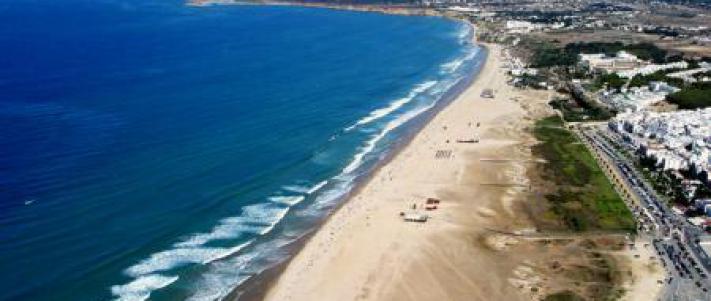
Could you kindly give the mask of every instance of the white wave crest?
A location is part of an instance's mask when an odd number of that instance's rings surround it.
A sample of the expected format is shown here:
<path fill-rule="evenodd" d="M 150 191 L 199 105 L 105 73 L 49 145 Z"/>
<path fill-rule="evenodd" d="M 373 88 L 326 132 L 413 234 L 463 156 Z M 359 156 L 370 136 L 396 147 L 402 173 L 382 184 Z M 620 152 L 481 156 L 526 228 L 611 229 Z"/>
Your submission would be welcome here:
<path fill-rule="evenodd" d="M 306 198 L 303 196 L 273 196 L 268 198 L 270 201 L 276 203 L 291 206 L 295 205 L 303 201 Z"/>
<path fill-rule="evenodd" d="M 287 185 L 282 187 L 285 190 L 296 193 L 306 194 L 308 191 L 309 187 L 296 185 Z"/>
<path fill-rule="evenodd" d="M 479 53 L 478 48 L 474 48 L 465 55 L 449 62 L 445 63 L 440 66 L 442 72 L 445 73 L 452 73 L 456 71 L 466 62 L 471 60 Z"/>
<path fill-rule="evenodd" d="M 381 108 L 373 111 L 367 116 L 359 120 L 354 124 L 345 128 L 345 131 L 350 131 L 359 126 L 370 123 L 374 121 L 390 114 L 397 110 L 414 99 L 418 95 L 426 91 L 437 83 L 436 81 L 428 81 L 421 84 L 417 85 L 414 89 L 409 92 L 407 96 L 397 100 L 391 103 L 386 107 Z"/>
<path fill-rule="evenodd" d="M 329 181 L 325 180 L 318 183 L 307 190 L 308 195 L 309 194 L 312 194 L 324 187 L 324 186 L 328 184 L 328 182 Z"/>
<path fill-rule="evenodd" d="M 314 201 L 311 209 L 316 211 L 307 212 L 309 213 L 307 214 L 318 215 L 320 210 L 321 210 L 325 207 L 331 206 L 334 202 L 347 193 L 353 188 L 355 177 L 343 174 L 336 177 L 339 180 L 336 185 L 320 194 Z"/>
<path fill-rule="evenodd" d="M 208 264 L 228 257 L 238 252 L 253 243 L 255 239 L 251 240 L 230 248 L 202 247 L 205 243 L 219 239 L 234 239 L 246 232 L 263 235 L 271 231 L 284 217 L 291 208 L 282 206 L 276 206 L 272 203 L 261 203 L 243 207 L 240 215 L 222 219 L 219 225 L 215 227 L 209 232 L 196 234 L 174 245 L 175 248 L 155 253 L 135 264 L 127 268 L 124 273 L 136 279 L 127 284 L 112 286 L 112 292 L 119 297 L 119 300 L 146 300 L 152 291 L 168 285 L 174 281 L 157 282 L 166 278 L 156 278 L 154 273 L 158 272 L 167 271 L 190 264 Z"/>
<path fill-rule="evenodd" d="M 326 180 L 324 180 L 310 187 L 309 186 L 293 185 L 288 185 L 281 187 L 285 190 L 296 193 L 305 194 L 312 194 L 314 193 L 326 185 L 329 182 Z"/>
<path fill-rule="evenodd" d="M 268 224 L 281 220 L 288 211 L 290 209 L 287 207 L 275 206 L 269 203 L 259 203 L 257 204 L 249 205 L 242 208 L 242 212 L 241 216 L 248 218 L 254 222 L 259 222 L 263 223 Z"/>
<path fill-rule="evenodd" d="M 211 241 L 230 239 L 236 239 L 240 237 L 244 234 L 265 234 L 271 230 L 276 223 L 282 219 L 289 209 L 288 207 L 277 206 L 267 203 L 260 203 L 262 204 L 251 205 L 244 207 L 240 216 L 235 216 L 222 219 L 217 226 L 213 227 L 209 232 L 194 234 L 187 238 L 173 245 L 178 248 L 195 247 L 203 245 Z M 302 200 L 293 200 L 299 202 Z"/>
<path fill-rule="evenodd" d="M 179 276 L 164 276 L 156 274 L 148 275 L 142 276 L 124 285 L 115 285 L 111 287 L 111 291 L 114 296 L 116 296 L 116 301 L 140 301 L 147 300 L 152 292 L 161 288 L 165 287 L 178 280 Z"/>
<path fill-rule="evenodd" d="M 250 252 L 236 256 L 222 262 L 217 263 L 209 267 L 208 271 L 197 280 L 194 285 L 193 295 L 189 296 L 186 300 L 193 301 L 210 301 L 221 300 L 231 292 L 233 288 L 243 283 L 251 277 L 269 267 L 270 263 L 279 262 L 276 258 L 284 258 L 284 254 L 280 254 L 283 247 L 293 242 L 295 239 L 285 239 L 281 238 L 268 241 L 258 244 Z M 261 262 L 261 264 L 255 264 L 255 261 Z"/>
<path fill-rule="evenodd" d="M 231 239 L 237 239 L 246 233 L 260 233 L 265 227 L 261 225 L 251 225 L 247 223 L 250 221 L 231 218 L 228 218 L 221 220 L 219 224 L 213 228 L 210 232 L 193 234 L 188 238 L 174 245 L 176 247 L 182 248 L 187 247 L 195 247 L 203 245 L 211 241 Z"/>
<path fill-rule="evenodd" d="M 258 222 L 268 225 L 258 233 L 261 235 L 269 233 L 284 217 L 288 212 L 290 208 L 288 207 L 274 207 L 273 205 L 266 203 L 259 203 L 261 204 L 250 205 L 242 208 L 242 215 L 249 218 L 254 222 Z"/>
<path fill-rule="evenodd" d="M 133 277 L 138 277 L 157 272 L 169 270 L 189 264 L 206 264 L 226 257 L 237 252 L 248 245 L 253 241 L 249 241 L 231 248 L 180 248 L 167 250 L 152 254 L 150 257 L 126 269 L 125 273 Z"/>
<path fill-rule="evenodd" d="M 470 38 L 474 33 L 473 27 L 468 24 L 462 24 L 460 27 L 459 31 L 457 32 L 457 36 L 460 43 L 461 44 L 465 44 L 470 42 Z"/>
<path fill-rule="evenodd" d="M 362 165 L 364 156 L 373 151 L 377 143 L 387 135 L 388 133 L 406 123 L 422 113 L 434 107 L 435 101 L 427 106 L 423 106 L 417 109 L 406 112 L 397 118 L 387 123 L 383 129 L 376 135 L 372 137 L 365 144 L 342 171 L 345 174 L 350 174 Z"/>

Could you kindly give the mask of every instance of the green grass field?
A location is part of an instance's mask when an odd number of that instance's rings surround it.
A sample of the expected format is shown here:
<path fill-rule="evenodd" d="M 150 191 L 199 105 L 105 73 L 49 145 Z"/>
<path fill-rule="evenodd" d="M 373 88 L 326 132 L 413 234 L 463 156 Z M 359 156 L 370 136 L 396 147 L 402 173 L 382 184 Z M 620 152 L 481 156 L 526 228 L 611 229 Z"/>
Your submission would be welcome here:
<path fill-rule="evenodd" d="M 574 133 L 562 127 L 562 123 L 558 117 L 554 116 L 537 121 L 534 131 L 535 137 L 542 142 L 534 147 L 534 153 L 540 156 L 546 160 L 543 174 L 543 178 L 556 184 L 556 192 L 546 195 L 546 199 L 550 202 L 550 208 L 546 215 L 550 219 L 556 219 L 562 222 L 569 229 L 575 231 L 598 230 L 615 230 L 634 231 L 635 227 L 634 218 L 621 199 L 591 154 Z"/>

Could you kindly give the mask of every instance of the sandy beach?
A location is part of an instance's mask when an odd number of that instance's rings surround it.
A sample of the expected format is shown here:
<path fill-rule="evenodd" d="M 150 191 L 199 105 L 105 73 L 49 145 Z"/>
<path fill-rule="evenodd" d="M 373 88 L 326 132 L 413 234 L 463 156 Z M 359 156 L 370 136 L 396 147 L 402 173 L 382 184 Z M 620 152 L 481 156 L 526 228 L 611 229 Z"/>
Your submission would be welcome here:
<path fill-rule="evenodd" d="M 535 141 L 528 129 L 538 117 L 552 113 L 546 106 L 552 91 L 518 90 L 508 85 L 500 45 L 485 45 L 489 51 L 487 61 L 474 83 L 430 121 L 399 154 L 377 171 L 364 186 L 330 217 L 289 263 L 266 293 L 266 300 L 536 300 L 559 288 L 555 276 L 558 262 L 551 264 L 551 258 L 578 260 L 577 252 L 566 253 L 576 241 L 562 237 L 561 243 L 518 237 L 522 234 L 535 233 L 522 205 L 530 193 L 527 169 L 534 160 L 529 149 Z M 404 222 L 399 214 L 410 211 L 414 207 L 431 217 L 426 223 Z M 436 210 L 424 211 L 426 198 L 436 198 L 442 201 Z M 495 97 L 491 99 L 481 97 L 482 89 L 493 89 Z M 479 137 L 479 143 L 457 143 L 458 139 L 470 139 Z M 631 291 L 649 293 L 649 289 L 637 288 L 630 283 Z M 627 300 L 641 300 L 634 296 L 627 296 Z"/>
<path fill-rule="evenodd" d="M 482 163 L 481 159 L 512 158 L 501 151 L 515 152 L 513 146 L 520 143 L 520 128 L 525 113 L 520 104 L 512 100 L 514 91 L 506 83 L 506 76 L 501 66 L 500 47 L 488 44 L 489 57 L 480 74 L 471 87 L 437 115 L 394 159 L 379 170 L 370 181 L 326 222 L 289 264 L 267 295 L 268 300 L 429 300 L 440 298 L 451 300 L 489 299 L 496 296 L 510 300 L 518 299 L 517 295 L 507 289 L 507 275 L 496 275 L 500 265 L 511 264 L 504 259 L 478 254 L 478 232 L 500 219 L 507 219 L 514 210 L 507 194 L 515 194 L 515 189 L 496 187 L 496 183 L 514 182 L 525 185 L 524 172 L 518 164 Z M 428 197 L 439 198 L 442 202 L 437 210 L 428 212 L 432 219 L 425 223 L 405 223 L 398 215 L 415 204 L 420 208 Z M 483 88 L 492 88 L 496 94 L 494 99 L 481 98 Z M 456 139 L 468 139 L 480 135 L 480 143 L 456 143 Z M 518 224 L 516 220 L 509 220 L 509 230 L 515 230 Z"/>

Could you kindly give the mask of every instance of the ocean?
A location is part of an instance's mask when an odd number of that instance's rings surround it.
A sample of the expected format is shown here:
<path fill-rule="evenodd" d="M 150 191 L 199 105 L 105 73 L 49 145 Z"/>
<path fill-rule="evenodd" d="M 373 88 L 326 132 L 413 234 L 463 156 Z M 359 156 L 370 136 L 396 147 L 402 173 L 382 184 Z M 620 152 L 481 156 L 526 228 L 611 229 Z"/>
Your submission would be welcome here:
<path fill-rule="evenodd" d="M 485 52 L 469 42 L 472 30 L 463 23 L 436 17 L 412 17 L 312 8 L 238 5 L 232 6 L 189 7 L 175 0 L 93 0 L 37 1 L 22 0 L 0 2 L 0 275 L 0 300 L 220 300 L 245 280 L 289 258 L 291 245 L 316 227 L 352 190 L 454 94 L 453 89 L 468 81 L 484 60 Z"/>

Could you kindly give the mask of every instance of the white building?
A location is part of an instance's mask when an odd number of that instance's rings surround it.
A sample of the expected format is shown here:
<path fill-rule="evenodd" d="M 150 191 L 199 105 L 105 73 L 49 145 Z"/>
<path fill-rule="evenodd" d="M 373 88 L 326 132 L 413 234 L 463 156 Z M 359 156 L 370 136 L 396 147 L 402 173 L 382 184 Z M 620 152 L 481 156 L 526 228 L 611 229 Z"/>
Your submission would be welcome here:
<path fill-rule="evenodd" d="M 673 93 L 679 90 L 678 88 L 671 86 L 664 82 L 652 82 L 646 87 L 635 87 L 620 93 L 614 93 L 607 91 L 603 91 L 599 96 L 600 102 L 618 111 L 624 111 L 629 110 L 634 111 L 638 111 L 660 102 L 664 100 L 668 94 Z"/>
<path fill-rule="evenodd" d="M 621 77 L 627 78 L 631 78 L 637 75 L 649 75 L 659 71 L 667 70 L 672 69 L 684 69 L 688 68 L 688 63 L 684 61 L 679 61 L 681 62 L 676 62 L 664 64 L 650 64 L 629 70 L 620 70 L 615 72 Z"/>
<path fill-rule="evenodd" d="M 536 26 L 532 23 L 527 21 L 509 20 L 506 23 L 506 28 L 509 33 L 528 33 L 534 30 Z"/>
<path fill-rule="evenodd" d="M 642 61 L 632 54 L 624 51 L 620 51 L 613 57 L 609 57 L 602 53 L 590 54 L 579 54 L 580 61 L 583 66 L 586 67 L 592 71 L 600 71 L 608 73 L 633 70 L 641 65 Z"/>
<path fill-rule="evenodd" d="M 700 176 L 708 183 L 710 182 L 709 174 L 711 173 L 711 108 L 700 110 L 693 110 L 659 113 L 647 111 L 627 112 L 619 114 L 608 123 L 611 129 L 622 134 L 626 141 L 646 156 L 655 160 L 659 166 L 667 170 L 687 170 Z"/>
<path fill-rule="evenodd" d="M 533 31 L 538 31 L 542 30 L 544 31 L 550 29 L 559 29 L 564 27 L 566 25 L 562 22 L 554 23 L 533 23 L 528 21 L 512 20 L 508 20 L 506 23 L 506 28 L 509 33 L 529 33 Z"/>
<path fill-rule="evenodd" d="M 695 74 L 711 71 L 711 63 L 701 62 L 698 68 L 687 70 L 680 71 L 672 73 L 667 74 L 668 77 L 681 79 L 688 83 L 692 83 L 697 81 Z"/>

